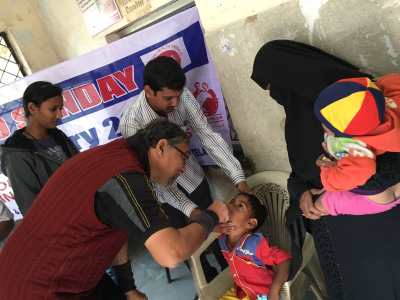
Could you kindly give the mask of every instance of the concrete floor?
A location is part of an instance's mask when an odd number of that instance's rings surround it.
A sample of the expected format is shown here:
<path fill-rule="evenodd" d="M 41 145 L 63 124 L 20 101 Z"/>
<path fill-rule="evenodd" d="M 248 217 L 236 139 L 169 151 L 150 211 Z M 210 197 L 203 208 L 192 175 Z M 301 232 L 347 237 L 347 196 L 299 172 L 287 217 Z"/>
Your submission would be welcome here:
<path fill-rule="evenodd" d="M 149 300 L 193 300 L 196 293 L 192 278 L 190 272 L 184 264 L 180 264 L 177 268 L 170 270 L 171 276 L 174 280 L 171 284 L 167 284 L 166 274 L 164 268 L 160 267 L 151 257 L 148 252 L 143 249 L 140 253 L 132 259 L 135 280 L 139 290 L 146 294 Z"/>

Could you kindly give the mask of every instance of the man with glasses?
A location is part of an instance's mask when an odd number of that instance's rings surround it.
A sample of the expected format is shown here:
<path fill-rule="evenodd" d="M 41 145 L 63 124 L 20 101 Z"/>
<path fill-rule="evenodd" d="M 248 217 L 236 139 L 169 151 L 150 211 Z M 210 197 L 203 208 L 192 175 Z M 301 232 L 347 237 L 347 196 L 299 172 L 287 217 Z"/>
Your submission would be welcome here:
<path fill-rule="evenodd" d="M 188 225 L 179 229 L 172 228 L 154 196 L 153 189 L 150 181 L 163 185 L 170 185 L 183 171 L 189 149 L 187 135 L 176 125 L 166 120 L 156 120 L 130 138 L 117 140 L 109 143 L 80 153 L 61 166 L 47 182 L 27 215 L 7 241 L 0 255 L 0 298 L 17 300 L 38 299 L 58 300 L 63 299 L 129 300 L 146 299 L 144 295 L 138 295 L 129 262 L 113 266 L 119 286 L 115 286 L 108 275 L 102 275 L 111 264 L 116 263 L 115 258 L 129 237 L 132 245 L 141 243 L 138 233 L 144 238 L 144 245 L 156 261 L 163 266 L 173 267 L 190 256 L 203 242 L 218 223 L 226 223 L 229 218 L 227 205 L 220 201 L 213 202 L 211 206 L 192 217 Z"/>
<path fill-rule="evenodd" d="M 214 161 L 231 179 L 241 192 L 249 191 L 242 168 L 239 162 L 233 155 L 229 146 L 219 134 L 213 131 L 208 122 L 197 101 L 185 85 L 186 80 L 185 75 L 179 64 L 173 58 L 160 56 L 152 60 L 144 68 L 144 89 L 135 101 L 128 104 L 123 113 L 119 129 L 124 137 L 130 137 L 150 122 L 158 118 L 165 118 L 186 130 L 191 129 L 198 137 L 208 154 Z M 157 196 L 168 216 L 173 227 L 180 228 L 186 224 L 186 217 L 190 217 L 194 213 L 209 206 L 212 202 L 210 191 L 203 169 L 193 155 L 187 158 L 185 153 L 186 164 L 184 172 L 177 178 L 176 182 L 166 187 L 156 185 L 156 192 Z M 206 273 L 207 279 L 211 279 L 215 274 Z M 220 262 L 225 265 L 225 262 L 221 256 Z"/>

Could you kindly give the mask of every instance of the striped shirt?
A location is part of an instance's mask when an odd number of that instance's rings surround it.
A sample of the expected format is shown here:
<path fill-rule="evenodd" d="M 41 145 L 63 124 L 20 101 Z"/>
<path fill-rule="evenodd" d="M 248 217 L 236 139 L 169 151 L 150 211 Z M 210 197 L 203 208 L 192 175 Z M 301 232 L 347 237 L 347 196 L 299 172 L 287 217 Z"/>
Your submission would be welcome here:
<path fill-rule="evenodd" d="M 208 154 L 224 171 L 232 180 L 235 185 L 245 180 L 244 173 L 239 162 L 233 155 L 229 146 L 219 134 L 213 131 L 208 122 L 197 101 L 188 89 L 185 87 L 180 97 L 179 103 L 176 109 L 167 115 L 168 120 L 178 125 L 186 132 L 189 128 L 197 135 Z M 192 211 L 197 205 L 187 198 L 185 194 L 178 188 L 177 183 L 190 194 L 195 190 L 204 179 L 204 171 L 192 154 L 187 161 L 184 172 L 179 176 L 174 184 L 167 187 L 155 184 L 155 190 L 158 198 L 161 203 L 167 203 L 182 212 L 189 217 Z M 140 129 L 144 128 L 147 124 L 156 119 L 161 117 L 151 108 L 146 99 L 144 91 L 141 92 L 136 101 L 130 103 L 124 108 L 119 128 L 120 131 L 125 138 L 133 135 Z"/>

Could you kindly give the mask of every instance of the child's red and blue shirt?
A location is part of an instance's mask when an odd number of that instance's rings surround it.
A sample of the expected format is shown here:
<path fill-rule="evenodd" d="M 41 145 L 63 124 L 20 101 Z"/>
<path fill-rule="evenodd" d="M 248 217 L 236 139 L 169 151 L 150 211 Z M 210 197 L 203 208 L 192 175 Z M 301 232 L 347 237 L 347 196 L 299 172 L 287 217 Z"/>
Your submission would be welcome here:
<path fill-rule="evenodd" d="M 268 240 L 260 232 L 244 235 L 234 248 L 230 251 L 227 242 L 227 236 L 223 234 L 219 238 L 219 244 L 222 252 L 229 265 L 230 271 L 233 277 L 236 289 L 236 295 L 241 299 L 247 295 L 251 300 L 256 300 L 258 295 L 268 295 L 270 287 L 273 281 L 274 273 L 271 266 L 278 265 L 292 257 L 287 252 L 274 246 L 270 246 Z"/>

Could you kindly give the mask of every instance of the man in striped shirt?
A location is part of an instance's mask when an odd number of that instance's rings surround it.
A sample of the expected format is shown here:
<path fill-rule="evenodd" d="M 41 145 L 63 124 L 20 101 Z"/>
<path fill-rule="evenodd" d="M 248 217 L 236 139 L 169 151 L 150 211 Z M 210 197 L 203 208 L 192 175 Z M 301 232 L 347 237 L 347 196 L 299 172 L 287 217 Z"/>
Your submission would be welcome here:
<path fill-rule="evenodd" d="M 154 59 L 147 64 L 144 71 L 144 89 L 135 102 L 129 103 L 123 112 L 119 129 L 124 137 L 130 137 L 153 120 L 160 118 L 165 118 L 186 130 L 190 128 L 198 137 L 209 155 L 217 165 L 221 167 L 241 192 L 249 192 L 242 168 L 239 162 L 233 155 L 230 148 L 223 138 L 210 127 L 197 101 L 188 89 L 184 86 L 186 81 L 185 74 L 177 62 L 173 58 L 160 56 Z M 194 156 L 190 155 L 187 160 L 184 173 L 178 177 L 175 183 L 166 188 L 157 184 L 156 189 L 157 196 L 169 216 L 170 221 L 178 227 L 185 225 L 184 217 L 178 210 L 189 218 L 196 207 L 204 209 L 212 203 L 209 187 L 202 168 Z"/>
<path fill-rule="evenodd" d="M 186 79 L 183 71 L 178 63 L 173 58 L 161 56 L 151 60 L 144 68 L 144 89 L 136 101 L 130 103 L 124 108 L 119 129 L 125 138 L 133 135 L 151 121 L 158 118 L 165 118 L 187 131 L 189 129 L 197 135 L 208 154 L 218 166 L 222 168 L 241 192 L 248 192 L 249 188 L 245 180 L 244 172 L 238 160 L 234 157 L 230 148 L 223 138 L 210 127 L 204 114 L 194 96 L 185 86 Z M 185 226 L 186 218 L 202 209 L 206 209 L 212 202 L 209 186 L 202 168 L 194 156 L 190 155 L 187 159 L 184 172 L 177 179 L 175 183 L 167 187 L 156 185 L 155 188 L 157 196 L 169 218 L 170 224 L 176 228 Z M 218 260 L 225 264 L 222 257 Z"/>

